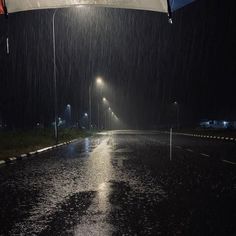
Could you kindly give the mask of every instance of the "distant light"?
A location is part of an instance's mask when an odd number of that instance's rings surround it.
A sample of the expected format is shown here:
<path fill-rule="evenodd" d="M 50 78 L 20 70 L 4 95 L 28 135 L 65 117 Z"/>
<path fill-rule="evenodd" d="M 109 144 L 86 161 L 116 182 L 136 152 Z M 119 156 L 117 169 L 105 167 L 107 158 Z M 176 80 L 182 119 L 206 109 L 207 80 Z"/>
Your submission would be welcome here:
<path fill-rule="evenodd" d="M 108 110 L 111 111 L 111 108 L 109 106 Z"/>
<path fill-rule="evenodd" d="M 67 104 L 67 108 L 70 108 L 72 106 L 69 104 Z"/>
<path fill-rule="evenodd" d="M 98 85 L 102 85 L 103 83 L 103 81 L 101 77 L 98 77 L 96 80 L 96 82 Z"/>
<path fill-rule="evenodd" d="M 176 101 L 173 103 L 176 105 L 178 105 L 178 102 Z"/>
<path fill-rule="evenodd" d="M 227 121 L 223 121 L 223 125 L 225 126 L 229 123 Z"/>
<path fill-rule="evenodd" d="M 108 100 L 104 97 L 103 96 L 103 101 L 106 102 Z"/>
<path fill-rule="evenodd" d="M 170 24 L 173 24 L 172 18 L 169 18 L 168 21 Z"/>
<path fill-rule="evenodd" d="M 88 114 L 86 113 L 83 114 L 85 115 L 83 116 L 88 117 Z"/>

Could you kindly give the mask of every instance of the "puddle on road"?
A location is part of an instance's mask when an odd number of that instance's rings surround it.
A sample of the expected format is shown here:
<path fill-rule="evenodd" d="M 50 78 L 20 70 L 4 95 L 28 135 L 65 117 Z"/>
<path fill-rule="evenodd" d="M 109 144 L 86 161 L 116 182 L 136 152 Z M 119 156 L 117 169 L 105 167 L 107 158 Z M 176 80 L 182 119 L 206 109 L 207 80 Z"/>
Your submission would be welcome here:
<path fill-rule="evenodd" d="M 45 221 L 47 228 L 42 231 L 38 234 L 44 236 L 68 234 L 74 232 L 74 228 L 80 221 L 82 217 L 91 203 L 96 194 L 96 192 L 92 191 L 89 192 L 81 192 L 71 196 L 63 202 L 58 205 L 57 204 L 56 211 L 53 215 L 51 215 L 45 219 Z"/>
<path fill-rule="evenodd" d="M 114 229 L 113 225 L 109 223 L 108 218 L 108 216 L 111 210 L 111 206 L 110 201 L 109 201 L 112 189 L 111 188 L 110 183 L 105 182 L 101 184 L 100 184 L 96 193 L 96 195 L 92 203 L 88 209 L 87 209 L 86 213 L 82 218 L 80 224 L 77 225 L 74 229 L 73 235 L 79 236 L 90 235 L 111 235 L 114 233 Z"/>

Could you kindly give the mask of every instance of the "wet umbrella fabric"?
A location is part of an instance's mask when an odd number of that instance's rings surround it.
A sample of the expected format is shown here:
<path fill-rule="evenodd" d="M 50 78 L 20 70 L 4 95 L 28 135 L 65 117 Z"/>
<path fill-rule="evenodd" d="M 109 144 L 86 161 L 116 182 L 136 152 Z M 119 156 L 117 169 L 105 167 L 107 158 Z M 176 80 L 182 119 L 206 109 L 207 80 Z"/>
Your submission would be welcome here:
<path fill-rule="evenodd" d="M 76 6 L 81 5 L 81 6 L 86 5 L 91 5 L 104 7 L 119 8 L 132 9 L 147 10 L 161 12 L 168 12 L 168 1 L 171 9 L 169 10 L 173 11 L 178 9 L 192 2 L 193 0 L 128 0 L 130 1 L 124 0 L 46 0 L 20 0 L 22 1 L 16 0 L 0 0 L 0 13 L 3 13 L 3 7 L 5 4 L 8 13 L 41 9 L 60 8 Z"/>

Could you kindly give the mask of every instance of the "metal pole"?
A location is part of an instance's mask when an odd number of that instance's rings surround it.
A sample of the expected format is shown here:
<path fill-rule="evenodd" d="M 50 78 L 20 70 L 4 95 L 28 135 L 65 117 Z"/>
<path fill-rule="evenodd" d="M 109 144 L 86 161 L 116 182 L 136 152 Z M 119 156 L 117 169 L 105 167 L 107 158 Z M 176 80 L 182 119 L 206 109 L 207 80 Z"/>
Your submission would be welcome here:
<path fill-rule="evenodd" d="M 180 125 L 179 112 L 179 103 L 177 106 L 177 127 L 179 131 Z"/>
<path fill-rule="evenodd" d="M 99 109 L 100 111 L 99 103 L 98 101 L 98 110 L 97 119 L 97 123 L 98 127 L 97 127 L 99 131 L 100 125 L 100 120 L 99 117 L 100 113 Z"/>
<path fill-rule="evenodd" d="M 105 108 L 104 118 L 105 124 L 104 125 L 104 129 L 107 130 L 107 110 Z"/>
<path fill-rule="evenodd" d="M 170 162 L 172 159 L 172 137 L 173 133 L 172 132 L 172 128 L 170 128 Z"/>
<path fill-rule="evenodd" d="M 92 119 L 91 104 L 92 103 L 91 98 L 91 89 L 92 83 L 90 83 L 89 88 L 89 129 L 91 132 L 91 128 L 92 124 L 91 125 Z"/>
<path fill-rule="evenodd" d="M 53 72 L 54 96 L 54 129 L 54 133 L 56 144 L 58 141 L 58 116 L 57 99 L 57 82 L 56 65 L 56 49 L 55 32 L 55 16 L 58 10 L 57 8 L 53 13 L 52 23 L 53 31 L 53 70 L 54 68 Z"/>

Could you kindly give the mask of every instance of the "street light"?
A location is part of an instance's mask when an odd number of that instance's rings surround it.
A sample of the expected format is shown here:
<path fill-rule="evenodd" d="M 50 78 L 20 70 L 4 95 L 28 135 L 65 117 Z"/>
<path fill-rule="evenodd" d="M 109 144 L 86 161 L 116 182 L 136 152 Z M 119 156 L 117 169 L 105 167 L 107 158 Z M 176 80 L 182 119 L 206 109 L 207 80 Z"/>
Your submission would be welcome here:
<path fill-rule="evenodd" d="M 179 122 L 179 103 L 176 101 L 175 100 L 174 104 L 176 108 L 176 127 L 178 130 L 180 125 Z"/>
<path fill-rule="evenodd" d="M 102 85 L 103 83 L 103 81 L 101 77 L 97 77 L 96 79 L 96 83 L 99 85 Z"/>
<path fill-rule="evenodd" d="M 91 93 L 93 82 L 94 81 L 92 81 L 89 86 L 89 128 L 91 131 L 92 123 L 92 100 L 91 95 L 92 97 Z M 100 86 L 100 89 L 103 84 L 103 79 L 101 77 L 97 77 L 95 81 L 96 81 L 97 86 Z M 98 106 L 98 114 L 99 112 L 99 104 Z M 99 117 L 98 119 L 98 127 L 99 125 Z"/>
<path fill-rule="evenodd" d="M 72 122 L 71 121 L 71 105 L 69 104 L 67 104 L 66 109 L 66 116 L 68 116 L 68 121 L 67 119 L 68 125 L 69 126 L 70 126 Z"/>
<path fill-rule="evenodd" d="M 108 124 L 107 119 L 107 113 L 109 112 L 108 108 L 109 104 L 108 100 L 104 97 L 102 99 L 104 107 L 104 116 L 103 114 L 104 118 L 104 122 L 103 120 L 104 124 L 104 129 L 107 129 L 108 125 L 107 122 Z"/>
<path fill-rule="evenodd" d="M 99 130 L 101 125 L 100 124 L 100 104 L 101 90 L 103 86 L 104 83 L 102 78 L 101 77 L 97 77 L 96 79 L 96 83 L 99 89 L 98 96 L 99 96 L 97 105 L 98 107 L 98 111 L 97 115 L 98 123 L 97 122 L 98 126 L 98 128 Z"/>
<path fill-rule="evenodd" d="M 53 29 L 53 63 L 53 77 L 54 95 L 54 133 L 56 144 L 58 141 L 58 114 L 57 97 L 57 82 L 56 65 L 56 48 L 55 31 L 55 16 L 59 8 L 57 8 L 53 13 L 52 23 Z"/>

